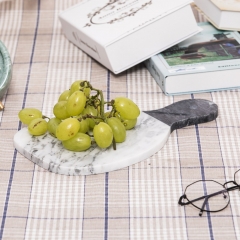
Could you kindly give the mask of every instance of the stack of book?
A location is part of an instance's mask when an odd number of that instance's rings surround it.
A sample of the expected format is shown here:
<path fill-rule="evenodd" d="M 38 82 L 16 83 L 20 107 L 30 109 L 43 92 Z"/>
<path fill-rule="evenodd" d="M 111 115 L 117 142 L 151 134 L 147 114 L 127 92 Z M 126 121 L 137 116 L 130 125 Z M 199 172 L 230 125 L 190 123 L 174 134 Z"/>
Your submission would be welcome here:
<path fill-rule="evenodd" d="M 145 62 L 147 67 L 165 94 L 178 94 L 234 88 L 240 87 L 240 37 L 236 30 L 240 30 L 240 0 L 115 0 L 84 0 L 60 13 L 59 18 L 62 25 L 63 32 L 70 41 L 112 72 L 118 74 L 141 62 Z"/>
<path fill-rule="evenodd" d="M 199 21 L 198 25 L 202 28 L 201 32 L 167 49 L 145 61 L 145 65 L 153 77 L 166 95 L 173 95 L 194 93 L 216 91 L 231 89 L 240 88 L 240 34 L 236 31 L 228 29 L 235 29 L 240 30 L 240 0 L 194 0 L 198 6 L 192 6 L 195 13 L 196 20 Z M 218 16 L 216 15 L 217 11 L 210 7 L 213 3 L 217 3 L 222 6 L 228 6 L 228 9 L 233 9 L 233 5 L 235 11 L 229 12 L 221 10 Z M 236 21 L 232 21 L 234 16 Z M 209 20 L 214 18 L 214 22 Z M 219 28 L 219 24 L 224 27 Z M 228 14 L 232 15 L 231 19 Z M 202 14 L 203 10 L 206 14 Z M 213 17 L 217 17 L 218 21 Z"/>

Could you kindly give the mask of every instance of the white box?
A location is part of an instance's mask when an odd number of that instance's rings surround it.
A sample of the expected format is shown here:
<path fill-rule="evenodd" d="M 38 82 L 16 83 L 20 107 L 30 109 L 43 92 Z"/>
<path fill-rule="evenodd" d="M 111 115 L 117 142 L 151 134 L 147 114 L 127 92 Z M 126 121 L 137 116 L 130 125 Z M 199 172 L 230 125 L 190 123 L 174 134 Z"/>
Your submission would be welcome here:
<path fill-rule="evenodd" d="M 173 45 L 199 32 L 200 31 L 195 20 L 190 4 L 193 1 L 185 0 L 92 0 L 86 0 L 62 12 L 59 16 L 62 26 L 63 32 L 70 41 L 113 72 L 117 74 L 172 46 Z"/>

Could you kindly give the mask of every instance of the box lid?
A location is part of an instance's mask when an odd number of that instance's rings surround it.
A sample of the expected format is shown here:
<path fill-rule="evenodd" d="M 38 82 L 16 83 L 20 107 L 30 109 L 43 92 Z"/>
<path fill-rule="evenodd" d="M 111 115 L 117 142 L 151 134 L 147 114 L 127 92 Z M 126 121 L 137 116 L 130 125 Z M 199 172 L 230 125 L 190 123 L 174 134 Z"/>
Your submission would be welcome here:
<path fill-rule="evenodd" d="M 126 0 L 86 0 L 66 10 L 60 14 L 60 18 L 63 18 L 82 32 L 98 42 L 101 46 L 106 46 L 131 33 L 151 23 L 192 2 L 191 0 Z"/>

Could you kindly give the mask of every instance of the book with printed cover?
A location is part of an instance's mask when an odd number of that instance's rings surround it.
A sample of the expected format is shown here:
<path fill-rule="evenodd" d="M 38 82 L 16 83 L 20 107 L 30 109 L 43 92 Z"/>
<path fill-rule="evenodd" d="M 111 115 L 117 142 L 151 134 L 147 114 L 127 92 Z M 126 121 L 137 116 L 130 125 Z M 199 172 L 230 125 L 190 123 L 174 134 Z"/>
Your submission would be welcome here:
<path fill-rule="evenodd" d="M 240 31 L 240 0 L 194 0 L 194 2 L 197 6 L 198 8 L 206 17 L 213 25 L 219 29 L 226 30 L 231 30 Z"/>
<path fill-rule="evenodd" d="M 240 88 L 240 34 L 235 31 L 224 31 L 216 29 L 214 26 L 207 22 L 197 23 L 203 30 L 203 31 L 192 37 L 156 55 L 145 61 L 146 66 L 163 91 L 166 95 L 187 94 L 192 93 L 216 91 L 236 88 Z"/>

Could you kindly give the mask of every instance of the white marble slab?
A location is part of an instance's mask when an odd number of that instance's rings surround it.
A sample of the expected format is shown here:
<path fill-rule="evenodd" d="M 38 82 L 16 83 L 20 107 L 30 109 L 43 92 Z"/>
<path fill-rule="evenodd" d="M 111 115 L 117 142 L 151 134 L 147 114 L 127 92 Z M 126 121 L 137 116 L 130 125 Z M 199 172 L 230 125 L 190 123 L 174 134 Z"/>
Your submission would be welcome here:
<path fill-rule="evenodd" d="M 27 128 L 24 128 L 15 134 L 14 139 L 14 145 L 18 152 L 39 166 L 51 172 L 68 175 L 84 175 L 97 174 L 117 170 L 131 165 L 137 163 L 146 159 L 161 149 L 167 141 L 170 134 L 170 126 L 142 112 L 138 119 L 137 125 L 134 129 L 127 131 L 127 137 L 124 143 L 117 144 L 117 150 L 114 151 L 112 147 L 102 150 L 95 145 L 85 152 L 72 152 L 64 149 L 60 141 L 59 141 L 48 134 L 42 136 L 34 137 L 29 134 Z"/>

